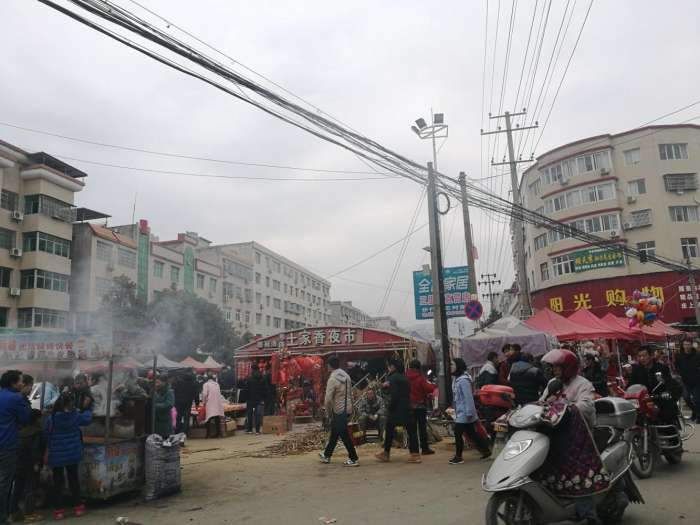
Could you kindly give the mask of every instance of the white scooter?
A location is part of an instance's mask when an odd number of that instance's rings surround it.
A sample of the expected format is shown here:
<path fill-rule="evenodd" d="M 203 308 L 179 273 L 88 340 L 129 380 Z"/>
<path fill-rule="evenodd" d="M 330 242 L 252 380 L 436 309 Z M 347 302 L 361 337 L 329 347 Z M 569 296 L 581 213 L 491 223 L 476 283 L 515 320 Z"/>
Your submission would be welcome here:
<path fill-rule="evenodd" d="M 576 499 L 557 497 L 530 476 L 544 464 L 549 452 L 550 439 L 546 432 L 555 432 L 551 424 L 543 419 L 545 408 L 539 405 L 527 405 L 510 414 L 508 421 L 509 426 L 516 429 L 482 480 L 482 489 L 493 494 L 488 503 L 486 511 L 486 525 L 538 525 L 572 520 L 576 521 Z M 610 476 L 609 488 L 593 497 L 599 518 L 605 523 L 616 523 L 621 519 L 629 502 L 644 503 L 643 499 L 629 472 L 633 457 L 633 449 L 626 436 L 627 430 L 635 425 L 636 409 L 629 401 L 619 398 L 607 397 L 595 401 L 597 423 L 593 433 L 601 455 L 602 462 Z"/>

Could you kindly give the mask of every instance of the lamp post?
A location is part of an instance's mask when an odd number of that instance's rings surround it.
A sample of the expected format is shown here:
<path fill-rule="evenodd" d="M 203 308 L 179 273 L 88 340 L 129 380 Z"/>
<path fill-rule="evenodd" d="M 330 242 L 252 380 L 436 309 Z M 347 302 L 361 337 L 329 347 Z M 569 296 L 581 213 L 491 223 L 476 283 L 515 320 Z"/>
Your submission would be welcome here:
<path fill-rule="evenodd" d="M 432 141 L 433 157 L 433 167 L 436 172 L 438 169 L 437 157 L 436 138 L 448 138 L 448 126 L 444 121 L 444 113 L 433 113 L 431 108 L 432 124 L 428 125 L 424 118 L 419 118 L 415 121 L 415 125 L 411 126 L 412 131 L 420 138 L 424 140 L 430 139 Z"/>

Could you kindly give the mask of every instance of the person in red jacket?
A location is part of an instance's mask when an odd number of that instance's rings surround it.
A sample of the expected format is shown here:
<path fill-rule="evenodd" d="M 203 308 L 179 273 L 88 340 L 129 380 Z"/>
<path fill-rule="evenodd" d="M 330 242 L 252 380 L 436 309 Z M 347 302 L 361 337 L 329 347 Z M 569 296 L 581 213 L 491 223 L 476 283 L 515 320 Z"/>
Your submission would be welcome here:
<path fill-rule="evenodd" d="M 417 436 L 420 443 L 420 449 L 423 455 L 428 455 L 436 453 L 429 447 L 427 433 L 427 413 L 428 407 L 432 406 L 432 397 L 435 386 L 428 382 L 421 372 L 421 364 L 419 360 L 415 359 L 409 363 L 409 369 L 406 374 L 408 380 L 410 384 L 410 416 L 409 425 L 417 425 L 418 432 L 409 433 L 409 436 Z M 418 444 L 416 442 L 410 450 L 418 450 Z"/>

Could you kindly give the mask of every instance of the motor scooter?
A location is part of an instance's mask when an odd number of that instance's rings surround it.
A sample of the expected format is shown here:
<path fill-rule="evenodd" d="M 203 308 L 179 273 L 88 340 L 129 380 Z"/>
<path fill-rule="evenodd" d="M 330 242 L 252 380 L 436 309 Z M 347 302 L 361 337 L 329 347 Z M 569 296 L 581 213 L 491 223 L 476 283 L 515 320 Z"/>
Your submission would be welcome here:
<path fill-rule="evenodd" d="M 566 498 L 555 495 L 532 476 L 545 464 L 550 446 L 550 434 L 557 431 L 551 422 L 544 418 L 546 407 L 541 405 L 525 405 L 508 416 L 508 426 L 516 429 L 482 480 L 482 489 L 492 494 L 486 509 L 486 525 L 535 525 L 576 520 L 576 498 Z M 593 433 L 604 466 L 610 477 L 608 488 L 594 495 L 593 501 L 600 519 L 605 523 L 613 523 L 620 520 L 629 502 L 644 503 L 643 499 L 629 472 L 633 457 L 632 445 L 626 438 L 627 430 L 635 425 L 636 409 L 629 401 L 619 398 L 605 397 L 595 401 L 597 422 Z"/>

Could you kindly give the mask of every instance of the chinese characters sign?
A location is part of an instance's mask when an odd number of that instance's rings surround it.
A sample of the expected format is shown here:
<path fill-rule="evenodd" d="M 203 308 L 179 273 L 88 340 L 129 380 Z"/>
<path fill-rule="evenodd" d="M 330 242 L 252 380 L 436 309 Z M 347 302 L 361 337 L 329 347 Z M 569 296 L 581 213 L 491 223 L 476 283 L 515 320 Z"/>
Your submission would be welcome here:
<path fill-rule="evenodd" d="M 463 317 L 465 305 L 471 298 L 468 288 L 468 266 L 444 268 L 443 274 L 446 310 L 448 317 Z M 419 271 L 413 272 L 414 296 L 416 319 L 433 319 L 433 296 L 432 275 Z"/>
<path fill-rule="evenodd" d="M 21 362 L 72 361 L 76 359 L 86 360 L 106 359 L 112 356 L 112 342 L 108 338 L 93 334 L 86 335 L 82 334 L 42 332 L 21 333 L 5 334 L 0 335 L 0 362 Z"/>
<path fill-rule="evenodd" d="M 261 349 L 278 348 L 311 348 L 321 346 L 346 345 L 361 344 L 363 332 L 362 329 L 347 327 L 332 327 L 330 328 L 314 328 L 284 333 L 272 337 L 257 341 L 257 347 Z"/>
<path fill-rule="evenodd" d="M 580 272 L 596 269 L 609 267 L 624 266 L 625 264 L 624 254 L 620 249 L 612 248 L 605 248 L 601 249 L 592 249 L 574 252 L 572 255 L 574 259 L 575 271 Z"/>

